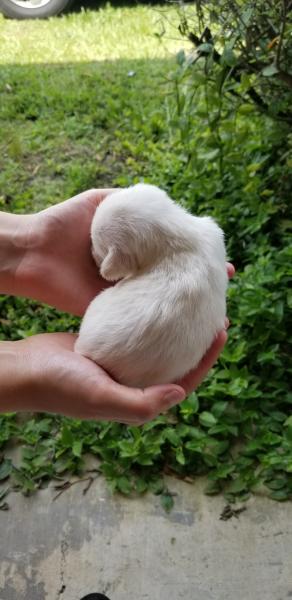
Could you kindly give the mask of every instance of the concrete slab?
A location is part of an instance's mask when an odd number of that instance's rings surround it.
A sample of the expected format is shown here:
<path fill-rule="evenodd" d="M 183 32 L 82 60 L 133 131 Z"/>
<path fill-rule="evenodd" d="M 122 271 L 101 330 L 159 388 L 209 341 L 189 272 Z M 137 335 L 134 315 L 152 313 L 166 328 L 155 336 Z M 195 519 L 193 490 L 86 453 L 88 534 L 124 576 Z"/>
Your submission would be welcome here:
<path fill-rule="evenodd" d="M 9 497 L 10 511 L 0 513 L 0 600 L 78 600 L 84 595 L 94 591 L 106 593 L 111 600 L 243 600 L 287 600 L 292 598 L 292 503 L 277 503 L 261 497 L 248 500 L 246 512 L 225 522 L 219 518 L 225 503 L 223 498 L 207 497 L 203 495 L 201 482 L 191 485 L 170 479 L 168 487 L 177 494 L 174 510 L 167 515 L 161 507 L 159 498 L 149 495 L 144 498 L 130 499 L 110 495 L 103 480 L 95 482 L 86 495 L 82 495 L 83 483 L 73 486 L 52 503 L 55 491 L 51 487 L 31 498 L 24 498 L 18 493 Z"/>

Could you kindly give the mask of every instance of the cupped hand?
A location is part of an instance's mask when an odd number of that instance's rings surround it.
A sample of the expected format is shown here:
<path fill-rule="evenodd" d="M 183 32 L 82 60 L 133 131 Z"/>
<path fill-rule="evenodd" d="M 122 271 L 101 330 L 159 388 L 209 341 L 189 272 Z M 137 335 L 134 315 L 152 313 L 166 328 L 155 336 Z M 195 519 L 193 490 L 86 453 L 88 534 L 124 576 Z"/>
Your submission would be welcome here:
<path fill-rule="evenodd" d="M 17 379 L 20 383 L 17 404 L 12 398 L 10 410 L 19 410 L 57 413 L 71 417 L 83 419 L 108 420 L 131 424 L 140 424 L 150 420 L 173 405 L 184 399 L 185 391 L 181 386 L 173 384 L 161 385 L 156 385 L 143 390 L 123 386 L 112 380 L 106 372 L 90 360 L 74 352 L 75 335 L 66 333 L 54 333 L 37 335 L 17 342 L 12 342 L 17 351 L 18 359 Z"/>
<path fill-rule="evenodd" d="M 78 315 L 83 315 L 90 301 L 103 289 L 109 285 L 101 277 L 91 254 L 90 228 L 95 211 L 99 203 L 110 193 L 114 191 L 110 189 L 93 189 L 82 193 L 68 200 L 48 208 L 32 216 L 25 224 L 28 230 L 26 238 L 26 251 L 20 265 L 17 276 L 21 279 L 23 294 L 42 302 L 45 302 L 59 309 Z"/>
<path fill-rule="evenodd" d="M 220 332 L 210 349 L 195 371 L 176 384 L 154 385 L 143 390 L 123 386 L 111 379 L 105 371 L 90 360 L 74 352 L 75 335 L 66 333 L 41 334 L 13 343 L 17 349 L 20 368 L 14 376 L 20 381 L 18 397 L 16 403 L 12 401 L 10 410 L 21 410 L 54 413 L 76 418 L 84 419 L 113 421 L 138 425 L 151 420 L 174 405 L 182 401 L 188 393 L 198 386 L 218 357 L 227 339 L 227 332 Z"/>
<path fill-rule="evenodd" d="M 11 409 L 36 411 L 57 413 L 76 418 L 117 421 L 128 424 L 141 424 L 154 418 L 160 413 L 183 400 L 186 395 L 198 387 L 217 360 L 227 340 L 227 330 L 221 330 L 212 345 L 196 368 L 175 384 L 150 386 L 144 390 L 123 386 L 111 379 L 107 373 L 92 361 L 74 352 L 75 334 L 59 333 L 37 335 L 12 344 L 17 346 L 18 354 L 24 383 L 21 388 L 17 405 L 11 406 Z M 235 269 L 228 263 L 227 268 L 229 277 L 233 276 Z"/>

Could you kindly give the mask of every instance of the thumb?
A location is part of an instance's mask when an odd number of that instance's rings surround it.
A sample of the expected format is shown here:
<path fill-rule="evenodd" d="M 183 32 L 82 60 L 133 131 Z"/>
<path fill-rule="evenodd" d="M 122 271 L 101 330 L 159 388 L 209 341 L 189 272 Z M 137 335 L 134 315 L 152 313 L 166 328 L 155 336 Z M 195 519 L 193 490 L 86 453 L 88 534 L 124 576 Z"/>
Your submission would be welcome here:
<path fill-rule="evenodd" d="M 132 388 L 121 385 L 111 380 L 111 384 L 106 386 L 106 390 L 103 390 L 102 396 L 105 404 L 111 407 L 110 411 L 114 420 L 131 423 L 141 423 L 150 421 L 162 412 L 166 411 L 172 406 L 182 401 L 186 395 L 185 391 L 180 385 L 157 385 L 146 388 L 144 390 L 137 388 Z"/>
<path fill-rule="evenodd" d="M 185 390 L 181 387 L 177 385 L 167 385 L 169 386 L 155 385 L 157 386 L 152 386 L 143 390 L 143 401 L 150 404 L 152 403 L 156 404 L 160 411 L 168 409 L 180 402 L 183 401 L 186 395 Z"/>

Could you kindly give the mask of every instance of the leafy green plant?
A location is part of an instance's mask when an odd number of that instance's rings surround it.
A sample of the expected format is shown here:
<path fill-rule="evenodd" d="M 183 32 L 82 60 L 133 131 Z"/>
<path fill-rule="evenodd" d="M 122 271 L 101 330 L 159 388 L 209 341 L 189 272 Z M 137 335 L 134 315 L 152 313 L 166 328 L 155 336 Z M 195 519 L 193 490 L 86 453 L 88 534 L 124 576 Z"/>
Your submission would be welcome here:
<path fill-rule="evenodd" d="M 192 65 L 203 61 L 206 78 L 213 78 L 218 93 L 224 95 L 235 106 L 243 102 L 251 102 L 263 113 L 292 124 L 291 99 L 292 88 L 291 59 L 292 55 L 291 42 L 292 21 L 291 16 L 291 0 L 282 0 L 278 2 L 259 0 L 223 0 L 207 2 L 196 0 L 194 4 L 196 13 L 181 11 L 180 32 L 197 48 L 188 59 Z"/>
<path fill-rule="evenodd" d="M 211 467 L 209 493 L 217 492 L 223 485 L 230 500 L 264 484 L 271 490 L 271 497 L 279 500 L 291 497 L 291 466 L 292 450 L 290 426 L 291 402 L 291 277 L 291 218 L 289 198 L 291 183 L 292 145 L 290 109 L 292 97 L 289 73 L 285 76 L 292 50 L 289 34 L 291 25 L 287 2 L 277 5 L 248 2 L 242 14 L 242 2 L 196 3 L 197 19 L 192 21 L 186 10 L 182 15 L 180 30 L 197 48 L 188 54 L 181 50 L 177 56 L 177 67 L 170 78 L 173 90 L 168 112 L 173 144 L 182 163 L 172 190 L 178 196 L 183 195 L 186 205 L 197 214 L 212 213 L 225 229 L 229 254 L 239 270 L 236 281 L 232 283 L 229 295 L 229 311 L 231 320 L 230 341 L 222 356 L 223 369 L 216 370 L 206 386 L 196 392 L 202 409 L 198 420 L 218 442 L 228 438 L 228 444 Z M 267 19 L 277 34 L 274 43 L 273 56 L 278 68 L 271 71 L 263 61 L 272 60 L 267 45 L 259 42 L 260 35 L 267 25 Z M 204 443 L 199 432 L 197 441 L 189 443 L 187 447 L 204 458 Z M 213 412 L 218 403 L 226 408 L 220 418 Z M 262 81 L 273 76 L 267 87 Z M 252 68 L 257 77 L 249 75 Z M 238 439 L 234 445 L 231 435 Z"/>
<path fill-rule="evenodd" d="M 225 230 L 229 256 L 237 267 L 237 274 L 229 287 L 228 312 L 231 322 L 228 344 L 218 363 L 202 386 L 178 407 L 140 428 L 111 423 L 84 422 L 50 415 L 30 415 L 24 420 L 13 414 L 0 416 L 0 478 L 1 482 L 0 509 L 7 509 L 9 489 L 15 488 L 29 495 L 53 480 L 61 491 L 69 485 L 71 476 L 89 479 L 103 474 L 112 490 L 126 494 L 152 492 L 160 496 L 164 508 L 171 509 L 174 499 L 165 482 L 164 474 L 192 481 L 199 475 L 207 475 L 207 494 L 224 493 L 230 501 L 247 498 L 250 492 L 264 488 L 273 499 L 284 500 L 292 498 L 291 345 L 291 219 L 289 197 L 291 188 L 292 142 L 289 120 L 278 119 L 280 111 L 288 111 L 288 88 L 279 99 L 275 115 L 272 110 L 281 82 L 272 74 L 246 75 L 237 40 L 232 50 L 237 62 L 224 46 L 230 40 L 227 24 L 227 3 L 221 3 L 206 3 L 204 20 L 214 4 L 213 25 L 194 19 L 188 29 L 200 37 L 207 25 L 212 33 L 214 48 L 200 48 L 199 55 L 180 50 L 175 60 L 122 60 L 109 63 L 51 66 L 2 66 L 0 118 L 4 134 L 1 140 L 1 209 L 19 212 L 37 210 L 80 191 L 83 187 L 115 185 L 125 186 L 141 180 L 157 183 L 195 214 L 211 214 Z M 77 331 L 79 319 L 33 302 L 18 298 L 0 297 L 0 339 L 17 339 L 45 331 Z M 252 86 L 269 103 L 268 84 L 272 95 L 269 110 L 260 111 L 248 93 Z M 284 67 L 290 52 L 287 21 L 281 53 Z M 23 447 L 20 459 L 12 460 L 9 453 L 11 441 Z M 278 47 L 276 42 L 261 58 L 269 65 Z M 226 55 L 221 63 L 211 58 L 215 50 Z M 232 77 L 232 70 L 240 64 L 240 82 Z M 222 69 L 227 67 L 229 74 L 219 86 Z M 250 23 L 257 17 L 259 2 L 255 6 Z M 230 21 L 230 31 L 236 31 L 236 18 Z M 228 37 L 219 36 L 222 22 Z M 89 454 L 93 462 L 88 473 L 87 458 Z M 135 76 L 128 77 L 129 70 L 135 70 Z"/>

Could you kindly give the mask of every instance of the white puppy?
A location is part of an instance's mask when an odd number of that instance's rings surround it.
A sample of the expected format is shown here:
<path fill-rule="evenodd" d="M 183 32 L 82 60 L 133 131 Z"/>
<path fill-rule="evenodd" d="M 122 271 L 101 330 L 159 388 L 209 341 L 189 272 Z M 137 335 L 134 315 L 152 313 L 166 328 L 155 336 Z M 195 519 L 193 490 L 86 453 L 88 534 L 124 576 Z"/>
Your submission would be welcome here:
<path fill-rule="evenodd" d="M 197 365 L 211 344 L 218 331 L 224 327 L 227 279 L 223 233 L 211 217 L 193 217 L 169 198 L 165 192 L 152 185 L 139 184 L 109 195 L 99 206 L 94 216 L 91 230 L 93 255 L 103 278 L 116 284 L 98 295 L 91 303 L 86 311 L 75 347 L 77 352 L 93 360 L 119 382 L 130 386 L 145 387 L 150 385 L 175 382 Z"/>

